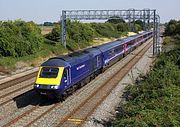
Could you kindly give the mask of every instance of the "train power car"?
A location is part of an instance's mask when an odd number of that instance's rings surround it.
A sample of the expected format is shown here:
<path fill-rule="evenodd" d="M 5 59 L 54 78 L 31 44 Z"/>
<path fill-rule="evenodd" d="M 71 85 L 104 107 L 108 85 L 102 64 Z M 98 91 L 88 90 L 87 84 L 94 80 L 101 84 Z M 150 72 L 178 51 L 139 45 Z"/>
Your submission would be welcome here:
<path fill-rule="evenodd" d="M 39 93 L 44 95 L 58 98 L 62 96 L 69 88 L 74 86 L 76 85 L 80 85 L 88 82 L 101 72 L 106 69 L 110 66 L 118 61 L 127 54 L 129 53 L 141 44 L 145 42 L 147 40 L 152 37 L 153 33 L 151 32 L 143 32 L 143 33 L 123 39 L 112 42 L 98 46 L 92 48 L 86 49 L 83 51 L 72 53 L 68 55 L 61 57 L 56 57 L 48 59 L 48 60 L 41 64 L 36 80 L 34 85 L 34 89 Z"/>

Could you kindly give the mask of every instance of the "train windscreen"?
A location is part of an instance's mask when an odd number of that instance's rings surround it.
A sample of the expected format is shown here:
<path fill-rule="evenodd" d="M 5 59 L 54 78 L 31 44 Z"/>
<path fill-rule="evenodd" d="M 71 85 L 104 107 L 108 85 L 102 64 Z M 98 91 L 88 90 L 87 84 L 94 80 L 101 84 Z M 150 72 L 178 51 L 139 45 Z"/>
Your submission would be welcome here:
<path fill-rule="evenodd" d="M 59 68 L 43 67 L 41 70 L 40 77 L 41 78 L 56 78 L 58 75 Z"/>

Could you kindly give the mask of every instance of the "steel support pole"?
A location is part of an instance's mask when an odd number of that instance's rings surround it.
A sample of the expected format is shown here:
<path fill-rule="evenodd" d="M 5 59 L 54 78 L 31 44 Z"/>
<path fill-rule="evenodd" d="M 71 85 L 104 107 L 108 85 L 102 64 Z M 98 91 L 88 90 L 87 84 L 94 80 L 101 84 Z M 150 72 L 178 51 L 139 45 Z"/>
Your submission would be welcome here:
<path fill-rule="evenodd" d="M 148 30 L 150 30 L 150 9 L 148 12 L 148 22 L 147 20 L 148 26 Z"/>
<path fill-rule="evenodd" d="M 145 18 L 146 14 L 146 11 L 144 9 L 143 14 L 143 30 L 146 31 L 146 16 Z"/>
<path fill-rule="evenodd" d="M 61 41 L 63 42 L 61 42 L 64 47 L 66 48 L 66 12 L 64 11 L 62 11 L 61 24 Z"/>
<path fill-rule="evenodd" d="M 160 41 L 160 18 L 158 14 L 156 17 L 157 22 L 156 25 L 157 23 L 156 29 L 157 27 L 157 42 L 156 40 L 157 44 L 157 55 L 159 55 L 161 50 L 160 48 L 161 48 L 160 44 L 161 46 Z"/>
<path fill-rule="evenodd" d="M 155 24 L 156 20 L 156 10 L 154 10 L 153 13 L 153 18 L 154 16 L 153 21 L 153 55 L 155 55 L 155 44 L 156 38 L 155 40 L 156 36 L 156 22 Z"/>
<path fill-rule="evenodd" d="M 136 28 L 135 23 L 135 10 L 133 8 L 133 31 L 134 33 Z"/>

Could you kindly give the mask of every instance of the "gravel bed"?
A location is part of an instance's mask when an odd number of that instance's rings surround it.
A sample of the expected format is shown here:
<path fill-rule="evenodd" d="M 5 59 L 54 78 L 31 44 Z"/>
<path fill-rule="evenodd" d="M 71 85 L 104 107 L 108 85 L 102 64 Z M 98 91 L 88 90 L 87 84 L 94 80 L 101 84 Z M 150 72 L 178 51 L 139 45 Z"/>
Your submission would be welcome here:
<path fill-rule="evenodd" d="M 96 79 L 92 81 L 88 84 L 76 92 L 71 96 L 70 96 L 63 102 L 59 104 L 56 108 L 33 124 L 32 126 L 35 127 L 35 126 L 42 127 L 50 127 L 55 125 L 70 112 L 77 106 L 79 105 L 79 103 L 86 99 L 86 98 L 104 83 L 105 81 L 106 80 L 110 78 L 112 74 L 113 74 L 116 72 L 133 57 L 134 53 L 135 54 L 145 46 L 146 45 L 143 45 L 134 52 L 110 68 L 102 74 L 99 75 Z"/>
<path fill-rule="evenodd" d="M 121 104 L 125 103 L 124 98 L 122 97 L 125 87 L 129 84 L 134 84 L 139 75 L 144 75 L 150 70 L 150 66 L 151 66 L 154 59 L 152 56 L 152 47 L 151 47 L 140 60 L 131 70 L 119 83 L 118 85 L 111 93 L 106 99 L 98 108 L 92 115 L 93 116 L 89 117 L 87 121 L 85 122 L 84 127 L 103 127 L 107 125 L 109 121 L 113 120 L 116 113 L 116 108 L 121 102 Z"/>
<path fill-rule="evenodd" d="M 45 112 L 49 109 L 54 106 L 54 104 L 50 104 L 50 105 L 39 106 L 38 108 L 29 114 L 25 116 L 21 119 L 17 121 L 17 122 L 12 125 L 16 127 L 22 126 L 25 126 L 32 121 Z"/>
<path fill-rule="evenodd" d="M 35 91 L 30 91 L 32 92 L 29 92 L 25 94 L 24 95 L 19 97 L 8 103 L 7 104 L 0 107 L 0 126 L 1 126 L 12 120 L 23 113 L 42 102 L 42 98 L 37 95 Z"/>

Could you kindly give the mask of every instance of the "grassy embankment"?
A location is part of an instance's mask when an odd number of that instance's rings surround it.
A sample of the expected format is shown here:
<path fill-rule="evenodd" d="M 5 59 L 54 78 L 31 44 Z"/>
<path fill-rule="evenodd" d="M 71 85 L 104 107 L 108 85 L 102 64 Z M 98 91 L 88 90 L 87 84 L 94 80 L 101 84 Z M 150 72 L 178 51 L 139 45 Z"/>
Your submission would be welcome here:
<path fill-rule="evenodd" d="M 169 37 L 165 37 L 164 41 L 166 52 L 162 53 L 161 55 L 157 60 L 155 64 L 150 73 L 143 77 L 141 81 L 134 85 L 130 85 L 127 89 L 128 96 L 127 100 L 127 104 L 119 106 L 120 111 L 117 115 L 117 119 L 113 122 L 111 126 L 116 127 L 132 126 L 139 127 L 176 127 L 180 126 L 180 69 L 180 47 L 179 45 L 180 39 L 176 38 Z"/>

